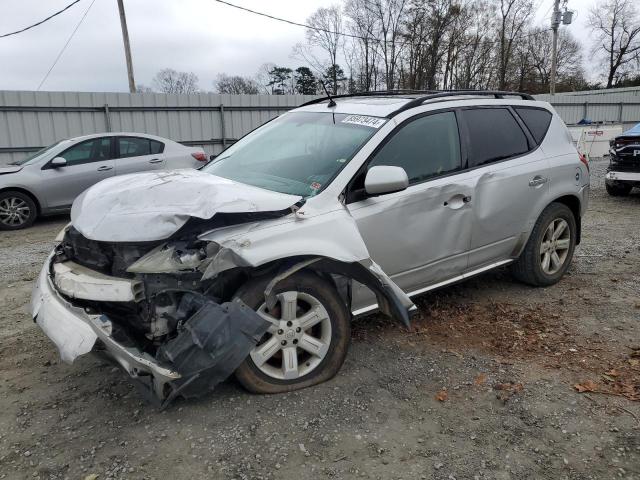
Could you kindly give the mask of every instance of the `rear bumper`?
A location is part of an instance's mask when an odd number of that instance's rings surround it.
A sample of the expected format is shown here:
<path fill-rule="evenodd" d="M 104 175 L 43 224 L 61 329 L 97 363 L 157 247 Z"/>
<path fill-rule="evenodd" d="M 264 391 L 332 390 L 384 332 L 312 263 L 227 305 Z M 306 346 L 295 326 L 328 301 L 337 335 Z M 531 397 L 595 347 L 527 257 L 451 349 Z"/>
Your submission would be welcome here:
<path fill-rule="evenodd" d="M 77 357 L 91 352 L 99 342 L 108 355 L 114 359 L 132 378 L 140 380 L 151 386 L 157 398 L 164 398 L 164 385 L 182 377 L 173 369 L 161 364 L 148 354 L 136 348 L 123 345 L 112 337 L 112 322 L 104 315 L 90 315 L 83 309 L 72 305 L 56 291 L 49 274 L 50 256 L 45 263 L 34 287 L 31 300 L 31 315 L 39 326 L 58 348 L 61 358 L 68 363 L 72 363 Z"/>
<path fill-rule="evenodd" d="M 607 172 L 605 176 L 605 180 L 614 181 L 623 181 L 640 182 L 640 171 L 636 172 L 616 171 L 612 170 Z"/>

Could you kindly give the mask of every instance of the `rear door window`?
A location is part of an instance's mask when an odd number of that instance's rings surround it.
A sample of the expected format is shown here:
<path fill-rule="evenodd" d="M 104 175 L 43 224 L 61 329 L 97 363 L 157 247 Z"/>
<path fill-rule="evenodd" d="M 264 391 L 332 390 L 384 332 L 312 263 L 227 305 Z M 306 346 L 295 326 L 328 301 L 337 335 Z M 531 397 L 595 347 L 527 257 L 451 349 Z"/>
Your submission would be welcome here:
<path fill-rule="evenodd" d="M 478 166 L 506 159 L 526 153 L 529 149 L 527 137 L 508 108 L 478 108 L 464 110 L 464 116 L 469 136 L 469 155 L 471 166 Z"/>
<path fill-rule="evenodd" d="M 151 144 L 149 139 L 137 137 L 119 137 L 118 140 L 119 154 L 119 158 L 124 158 L 142 156 L 151 154 Z"/>
<path fill-rule="evenodd" d="M 452 172 L 461 169 L 460 141 L 455 112 L 444 112 L 424 116 L 410 122 L 402 127 L 375 155 L 368 167 L 382 165 L 403 167 L 407 174 L 411 184 L 418 183 L 427 179 Z"/>
<path fill-rule="evenodd" d="M 64 158 L 67 162 L 67 165 L 75 165 L 98 161 L 108 160 L 112 158 L 111 151 L 111 140 L 110 137 L 98 138 L 85 141 L 71 147 L 57 156 Z"/>
<path fill-rule="evenodd" d="M 149 140 L 150 144 L 150 148 L 151 154 L 158 154 L 163 152 L 164 150 L 164 143 L 157 141 L 153 140 Z"/>
<path fill-rule="evenodd" d="M 553 115 L 547 110 L 538 108 L 514 107 L 517 113 L 523 121 L 529 130 L 537 144 L 541 143 L 545 136 L 549 127 Z"/>

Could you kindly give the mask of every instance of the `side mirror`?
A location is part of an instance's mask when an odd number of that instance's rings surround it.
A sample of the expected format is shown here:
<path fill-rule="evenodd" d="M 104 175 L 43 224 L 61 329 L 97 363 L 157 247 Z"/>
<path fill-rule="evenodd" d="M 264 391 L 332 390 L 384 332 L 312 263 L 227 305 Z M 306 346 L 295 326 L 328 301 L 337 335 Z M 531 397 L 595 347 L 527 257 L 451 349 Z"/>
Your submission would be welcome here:
<path fill-rule="evenodd" d="M 391 193 L 405 190 L 409 184 L 409 180 L 405 171 L 402 167 L 392 166 L 374 166 L 369 169 L 365 178 L 365 190 L 368 195 L 378 195 Z"/>
<path fill-rule="evenodd" d="M 67 165 L 67 162 L 65 158 L 61 157 L 56 157 L 51 160 L 50 165 L 55 168 L 62 167 Z"/>
<path fill-rule="evenodd" d="M 213 154 L 209 156 L 209 160 L 212 161 L 218 156 L 217 154 Z"/>

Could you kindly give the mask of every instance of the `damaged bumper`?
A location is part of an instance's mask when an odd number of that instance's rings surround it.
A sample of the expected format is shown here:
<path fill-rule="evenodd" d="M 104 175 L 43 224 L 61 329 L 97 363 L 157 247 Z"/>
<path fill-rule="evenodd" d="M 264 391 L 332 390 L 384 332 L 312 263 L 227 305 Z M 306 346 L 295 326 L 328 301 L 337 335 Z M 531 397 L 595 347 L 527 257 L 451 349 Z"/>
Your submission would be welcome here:
<path fill-rule="evenodd" d="M 56 346 L 64 362 L 71 363 L 78 357 L 92 351 L 98 341 L 107 353 L 132 377 L 149 376 L 153 378 L 154 391 L 159 397 L 163 397 L 163 385 L 181 378 L 181 374 L 169 366 L 163 365 L 149 355 L 136 348 L 124 346 L 112 337 L 112 322 L 105 315 L 92 315 L 66 301 L 56 290 L 49 274 L 50 256 L 40 274 L 33 291 L 31 302 L 31 314 L 35 321 Z"/>
<path fill-rule="evenodd" d="M 189 312 L 192 313 L 178 334 L 163 344 L 153 356 L 137 347 L 125 333 L 105 315 L 90 313 L 66 300 L 64 290 L 68 289 L 79 298 L 128 298 L 136 288 L 123 280 L 99 274 L 71 262 L 50 264 L 51 255 L 43 267 L 33 291 L 31 303 L 31 316 L 58 348 L 61 358 L 71 364 L 77 357 L 95 350 L 103 351 L 123 368 L 153 403 L 164 407 L 179 395 L 187 397 L 200 395 L 228 377 L 242 362 L 267 330 L 269 324 L 243 303 L 239 301 L 219 304 L 202 296 L 189 297 Z M 77 277 L 84 282 L 78 290 L 72 290 Z"/>

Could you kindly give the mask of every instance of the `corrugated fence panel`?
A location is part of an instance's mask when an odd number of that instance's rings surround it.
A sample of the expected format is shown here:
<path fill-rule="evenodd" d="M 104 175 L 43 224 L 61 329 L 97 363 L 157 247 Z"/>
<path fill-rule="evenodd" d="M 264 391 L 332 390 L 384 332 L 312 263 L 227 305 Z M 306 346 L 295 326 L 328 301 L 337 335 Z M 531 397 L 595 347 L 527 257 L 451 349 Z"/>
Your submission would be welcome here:
<path fill-rule="evenodd" d="M 144 93 L 135 94 L 115 93 L 0 91 L 0 164 L 19 159 L 41 147 L 51 144 L 61 139 L 93 133 L 111 131 L 140 132 L 154 134 L 188 144 L 203 147 L 208 154 L 217 153 L 258 126 L 314 97 L 298 95 L 277 96 L 267 95 L 224 95 L 203 93 L 190 95 Z M 568 93 L 536 96 L 539 100 L 550 101 L 567 124 L 577 123 L 583 118 L 599 121 L 623 122 L 627 126 L 640 122 L 640 87 L 626 89 Z"/>
<path fill-rule="evenodd" d="M 202 93 L 190 95 L 143 93 L 138 94 L 112 93 L 0 91 L 0 165 L 20 158 L 39 148 L 53 143 L 61 139 L 94 133 L 112 131 L 143 132 L 157 135 L 204 148 L 209 153 L 219 153 L 223 148 L 265 122 L 315 97 L 298 95 L 282 96 L 260 95 L 223 95 Z"/>

